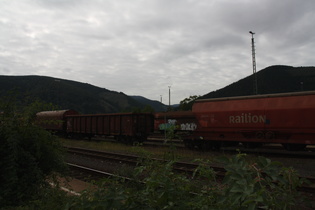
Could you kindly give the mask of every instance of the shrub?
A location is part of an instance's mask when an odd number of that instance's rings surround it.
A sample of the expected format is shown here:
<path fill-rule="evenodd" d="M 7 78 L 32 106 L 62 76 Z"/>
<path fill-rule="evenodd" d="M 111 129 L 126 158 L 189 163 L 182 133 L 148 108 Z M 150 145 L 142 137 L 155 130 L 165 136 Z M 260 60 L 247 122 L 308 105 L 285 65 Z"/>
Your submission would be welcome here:
<path fill-rule="evenodd" d="M 255 209 L 259 208 L 266 209 L 289 209 L 294 207 L 301 196 L 296 190 L 303 182 L 292 169 L 284 168 L 279 164 L 274 162 L 260 156 L 255 162 L 248 161 L 243 153 L 231 158 L 221 158 L 220 161 L 226 165 L 227 174 L 222 183 L 216 181 L 215 172 L 209 166 L 207 160 L 197 168 L 194 174 L 191 178 L 183 174 L 174 173 L 173 168 L 173 160 L 163 164 L 159 162 L 149 160 L 143 161 L 144 165 L 140 165 L 135 169 L 134 182 L 123 180 L 106 180 L 100 183 L 98 190 L 94 191 L 86 191 L 83 195 L 74 202 L 69 205 L 71 209 Z"/>
<path fill-rule="evenodd" d="M 47 187 L 47 176 L 52 175 L 54 171 L 61 172 L 65 169 L 62 153 L 62 147 L 58 140 L 55 136 L 39 127 L 34 124 L 35 114 L 41 108 L 49 106 L 36 101 L 25 107 L 19 107 L 15 101 L 10 98 L 1 100 L 0 109 L 2 112 L 0 115 L 0 166 L 0 207 L 7 206 L 17 206 L 37 198 L 40 194 L 42 189 Z"/>
<path fill-rule="evenodd" d="M 227 171 L 226 175 L 223 181 L 225 187 L 223 195 L 219 202 L 220 203 L 229 207 L 234 206 L 239 209 L 255 209 L 258 207 L 264 209 L 288 209 L 296 204 L 301 196 L 297 189 L 297 187 L 302 185 L 305 180 L 299 178 L 297 173 L 294 169 L 282 167 L 282 165 L 278 162 L 273 162 L 269 159 L 262 157 L 258 157 L 257 161 L 251 162 L 246 159 L 246 154 L 239 154 L 231 158 L 223 158 L 221 159 Z"/>

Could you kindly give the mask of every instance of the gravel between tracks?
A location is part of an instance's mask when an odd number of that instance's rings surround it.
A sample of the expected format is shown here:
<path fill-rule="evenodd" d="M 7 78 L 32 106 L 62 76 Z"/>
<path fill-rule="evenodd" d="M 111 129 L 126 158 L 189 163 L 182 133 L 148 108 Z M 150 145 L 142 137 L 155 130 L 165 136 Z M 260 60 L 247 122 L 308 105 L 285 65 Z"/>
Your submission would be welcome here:
<path fill-rule="evenodd" d="M 67 155 L 66 160 L 68 163 L 77 164 L 83 166 L 89 167 L 95 169 L 108 172 L 109 173 L 117 174 L 122 175 L 121 173 L 129 174 L 129 176 L 132 172 L 134 167 L 123 164 L 110 162 L 111 161 L 104 161 L 97 159 L 90 158 L 77 155 Z"/>

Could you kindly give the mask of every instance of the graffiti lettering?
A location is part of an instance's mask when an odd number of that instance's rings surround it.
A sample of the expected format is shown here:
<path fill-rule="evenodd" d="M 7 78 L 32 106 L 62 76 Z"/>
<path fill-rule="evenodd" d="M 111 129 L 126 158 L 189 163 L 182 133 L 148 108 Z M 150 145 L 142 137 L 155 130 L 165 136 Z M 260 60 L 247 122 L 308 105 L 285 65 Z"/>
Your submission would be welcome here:
<path fill-rule="evenodd" d="M 180 128 L 181 126 L 181 130 L 187 130 L 191 131 L 196 129 L 197 127 L 198 126 L 194 123 L 184 123 L 186 124 L 181 124 Z"/>
<path fill-rule="evenodd" d="M 169 119 L 168 122 L 168 124 L 175 125 L 177 121 L 176 119 Z"/>
<path fill-rule="evenodd" d="M 160 130 L 169 129 L 173 126 L 177 126 L 175 128 L 176 130 L 191 131 L 196 129 L 197 127 L 198 126 L 194 123 L 186 123 L 178 124 L 177 120 L 175 119 L 169 119 L 168 118 L 167 123 L 160 124 L 159 127 Z"/>

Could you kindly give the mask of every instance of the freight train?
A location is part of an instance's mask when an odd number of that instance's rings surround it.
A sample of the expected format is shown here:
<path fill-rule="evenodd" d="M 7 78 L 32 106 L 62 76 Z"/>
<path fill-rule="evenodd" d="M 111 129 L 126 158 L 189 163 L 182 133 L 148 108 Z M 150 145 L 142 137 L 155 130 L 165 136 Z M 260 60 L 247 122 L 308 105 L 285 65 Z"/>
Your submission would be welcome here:
<path fill-rule="evenodd" d="M 96 135 L 101 136 L 114 136 L 118 141 L 131 142 L 135 141 L 142 142 L 146 140 L 148 135 L 153 132 L 153 115 L 145 113 L 127 113 L 105 114 L 80 114 L 73 110 L 61 110 L 57 111 L 46 111 L 37 113 L 37 123 L 44 128 L 64 136 L 74 138 L 81 138 L 86 137 L 90 138 Z"/>
<path fill-rule="evenodd" d="M 235 145 L 241 143 L 247 147 L 256 147 L 268 143 L 273 143 L 282 144 L 286 150 L 299 150 L 304 149 L 306 145 L 315 145 L 315 91 L 303 92 L 260 95 L 196 100 L 190 112 L 173 112 L 149 114 L 110 114 L 88 115 L 81 115 L 71 110 L 48 112 L 42 112 L 37 114 L 38 118 L 42 121 L 41 125 L 46 128 L 71 135 L 84 135 L 90 137 L 94 135 L 111 135 L 115 136 L 119 139 L 126 139 L 129 141 L 139 138 L 142 142 L 155 131 L 162 132 L 168 129 L 172 126 L 176 131 L 185 132 L 182 138 L 186 146 L 190 148 L 199 148 L 204 150 L 211 149 L 218 149 L 222 146 Z M 55 128 L 47 126 L 44 122 L 50 121 L 53 117 L 61 122 Z"/>
<path fill-rule="evenodd" d="M 198 122 L 197 128 L 192 135 L 184 139 L 185 144 L 190 147 L 197 147 L 205 149 L 212 148 L 219 148 L 223 145 L 232 145 L 240 143 L 248 147 L 255 147 L 267 143 L 280 143 L 288 150 L 301 150 L 307 145 L 315 145 L 315 91 L 303 92 L 277 94 L 259 95 L 197 100 L 192 107 L 192 111 Z"/>

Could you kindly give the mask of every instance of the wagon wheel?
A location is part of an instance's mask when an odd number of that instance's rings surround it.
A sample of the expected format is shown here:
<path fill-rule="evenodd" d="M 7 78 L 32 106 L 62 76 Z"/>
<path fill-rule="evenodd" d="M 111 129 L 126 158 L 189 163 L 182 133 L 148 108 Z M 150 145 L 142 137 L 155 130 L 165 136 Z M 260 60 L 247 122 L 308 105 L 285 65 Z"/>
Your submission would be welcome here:
<path fill-rule="evenodd" d="M 274 139 L 275 137 L 275 133 L 272 131 L 268 131 L 265 135 L 266 139 Z"/>
<path fill-rule="evenodd" d="M 257 139 L 264 139 L 265 137 L 265 135 L 263 131 L 257 131 L 259 132 L 255 132 L 257 133 L 255 134 Z"/>

